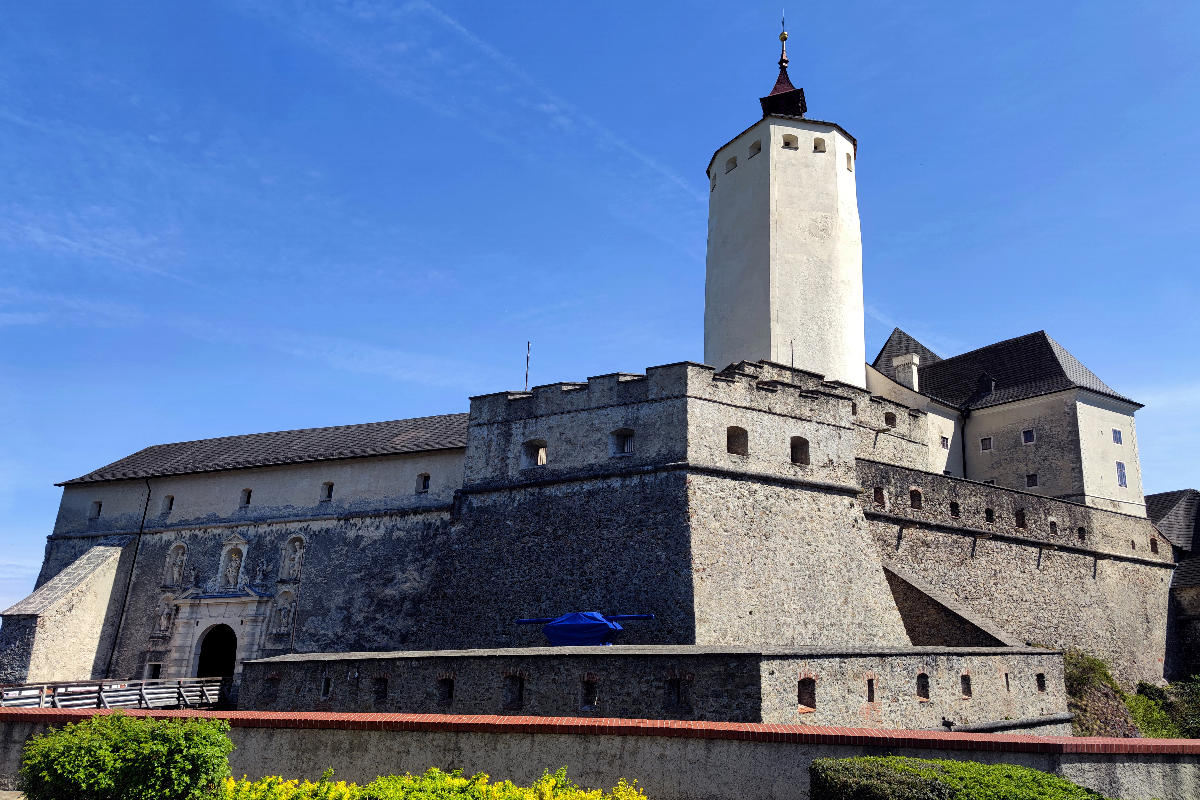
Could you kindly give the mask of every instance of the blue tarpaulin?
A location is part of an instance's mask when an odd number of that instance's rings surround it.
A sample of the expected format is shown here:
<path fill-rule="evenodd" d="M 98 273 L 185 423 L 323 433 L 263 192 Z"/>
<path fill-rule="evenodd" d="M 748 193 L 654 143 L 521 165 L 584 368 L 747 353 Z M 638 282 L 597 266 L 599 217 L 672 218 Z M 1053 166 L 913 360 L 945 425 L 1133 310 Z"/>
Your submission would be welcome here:
<path fill-rule="evenodd" d="M 652 614 L 606 616 L 598 611 L 568 613 L 556 618 L 532 618 L 515 620 L 518 625 L 540 624 L 551 646 L 587 646 L 610 645 L 623 628 L 617 620 L 653 620 L 656 616 Z"/>

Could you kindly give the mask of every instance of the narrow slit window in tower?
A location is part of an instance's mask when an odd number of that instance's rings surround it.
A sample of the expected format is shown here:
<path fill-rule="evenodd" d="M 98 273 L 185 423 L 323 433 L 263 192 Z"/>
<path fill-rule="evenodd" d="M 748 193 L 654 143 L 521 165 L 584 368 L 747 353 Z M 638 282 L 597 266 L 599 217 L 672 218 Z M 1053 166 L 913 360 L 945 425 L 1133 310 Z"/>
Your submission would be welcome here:
<path fill-rule="evenodd" d="M 794 435 L 791 439 L 791 463 L 801 465 L 810 465 L 810 447 L 809 442 L 806 438 Z"/>
<path fill-rule="evenodd" d="M 737 426 L 729 426 L 727 429 L 727 452 L 734 455 L 745 456 L 749 456 L 748 439 L 748 432 L 744 428 Z"/>
<path fill-rule="evenodd" d="M 928 675 L 922 672 L 917 675 L 916 686 L 916 693 L 919 700 L 929 700 L 930 696 L 930 684 Z"/>

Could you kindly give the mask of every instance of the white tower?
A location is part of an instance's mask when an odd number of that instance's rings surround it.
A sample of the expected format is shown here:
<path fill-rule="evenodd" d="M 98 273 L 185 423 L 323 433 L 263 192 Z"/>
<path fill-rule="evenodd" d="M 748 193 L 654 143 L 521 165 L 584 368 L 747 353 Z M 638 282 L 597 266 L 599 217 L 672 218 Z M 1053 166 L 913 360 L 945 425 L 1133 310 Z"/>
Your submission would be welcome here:
<path fill-rule="evenodd" d="M 711 186 L 706 273 L 704 344 L 705 362 L 720 369 L 739 361 L 770 360 L 794 366 L 860 387 L 865 385 L 865 355 L 861 241 L 855 179 L 856 141 L 836 123 L 804 119 L 806 106 L 803 89 L 794 88 L 787 74 L 786 37 L 784 33 L 779 77 L 771 93 L 760 100 L 764 117 L 717 151 L 707 169 Z"/>

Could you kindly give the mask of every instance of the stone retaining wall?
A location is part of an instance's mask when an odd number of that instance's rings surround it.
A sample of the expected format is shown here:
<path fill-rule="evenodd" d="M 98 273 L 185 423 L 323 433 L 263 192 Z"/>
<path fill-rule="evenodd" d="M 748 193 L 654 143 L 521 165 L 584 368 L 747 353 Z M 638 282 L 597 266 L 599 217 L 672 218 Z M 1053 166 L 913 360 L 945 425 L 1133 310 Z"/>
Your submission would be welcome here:
<path fill-rule="evenodd" d="M 947 733 L 753 724 L 602 719 L 380 714 L 228 712 L 128 712 L 163 717 L 212 716 L 230 719 L 236 749 L 230 759 L 234 774 L 258 777 L 271 774 L 315 778 L 328 766 L 341 778 L 364 783 L 381 774 L 421 772 L 431 766 L 489 773 L 495 780 L 533 781 L 545 770 L 567 765 L 572 778 L 582 785 L 609 788 L 622 777 L 637 780 L 651 800 L 808 800 L 808 766 L 814 758 L 889 754 L 1023 765 L 1058 774 L 1108 796 L 1132 800 L 1190 800 L 1200 795 L 1200 740 L 1140 740 Z M 27 736 L 104 711 L 1 710 L 0 715 L 0 789 L 14 786 L 22 745 Z"/>

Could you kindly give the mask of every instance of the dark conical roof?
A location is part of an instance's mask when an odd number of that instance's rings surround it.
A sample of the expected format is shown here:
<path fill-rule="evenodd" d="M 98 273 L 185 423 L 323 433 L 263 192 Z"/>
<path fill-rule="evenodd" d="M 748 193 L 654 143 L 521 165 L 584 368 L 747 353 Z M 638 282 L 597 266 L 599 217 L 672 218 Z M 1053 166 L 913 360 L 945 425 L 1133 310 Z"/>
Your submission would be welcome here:
<path fill-rule="evenodd" d="M 764 115 L 802 116 L 807 110 L 806 102 L 803 89 L 794 87 L 788 74 L 787 67 L 789 62 L 786 50 L 786 41 L 789 35 L 785 31 L 780 34 L 781 48 L 781 56 L 779 60 L 779 74 L 775 84 L 770 93 L 765 97 L 759 99 Z"/>

